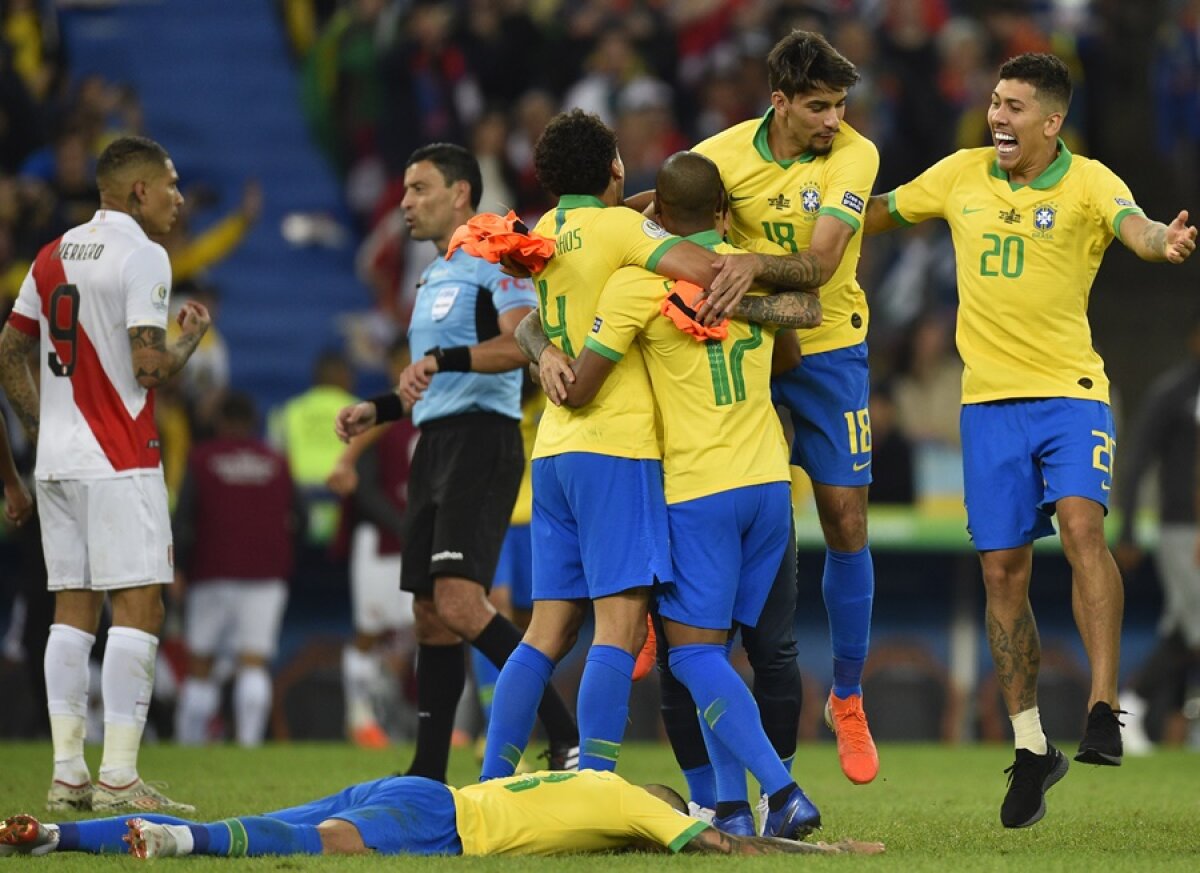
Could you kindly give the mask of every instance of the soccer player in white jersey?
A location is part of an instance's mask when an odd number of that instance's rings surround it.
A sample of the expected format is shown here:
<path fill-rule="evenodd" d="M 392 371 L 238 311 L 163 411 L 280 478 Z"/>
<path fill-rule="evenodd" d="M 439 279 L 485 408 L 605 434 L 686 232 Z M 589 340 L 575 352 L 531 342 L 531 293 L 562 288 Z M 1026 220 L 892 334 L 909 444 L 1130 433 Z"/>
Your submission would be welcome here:
<path fill-rule="evenodd" d="M 154 414 L 154 389 L 181 369 L 212 322 L 205 307 L 186 302 L 178 316 L 182 334 L 168 345 L 166 335 L 172 271 L 165 250 L 146 235 L 168 233 L 183 201 L 172 161 L 161 145 L 141 137 L 122 137 L 110 144 L 98 159 L 96 174 L 101 203 L 92 220 L 68 231 L 39 251 L 0 337 L 0 381 L 37 451 L 35 478 L 49 588 L 55 592 L 55 616 L 45 653 L 45 673 L 54 752 L 54 773 L 47 800 L 47 809 L 189 811 L 193 807 L 172 801 L 138 777 L 137 757 L 153 684 L 156 651 L 163 614 L 161 586 L 173 580 L 172 538 Z M 90 657 L 106 592 L 112 601 L 112 618 L 102 668 L 105 732 L 103 758 L 94 787 L 83 754 Z M 41 379 L 34 381 L 29 353 L 37 352 Z"/>

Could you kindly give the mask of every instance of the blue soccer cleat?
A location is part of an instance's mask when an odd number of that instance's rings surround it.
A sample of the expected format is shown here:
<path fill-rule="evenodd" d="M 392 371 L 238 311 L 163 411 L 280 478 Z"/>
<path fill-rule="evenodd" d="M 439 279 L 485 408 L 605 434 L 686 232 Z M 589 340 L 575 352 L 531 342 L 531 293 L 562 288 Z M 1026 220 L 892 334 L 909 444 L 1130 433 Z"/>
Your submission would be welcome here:
<path fill-rule="evenodd" d="M 756 832 L 754 818 L 748 805 L 725 817 L 715 816 L 712 822 L 713 827 L 723 832 L 737 836 L 755 836 Z"/>
<path fill-rule="evenodd" d="M 786 803 L 779 809 L 768 814 L 764 832 L 764 836 L 798 840 L 802 840 L 814 830 L 821 827 L 820 812 L 797 785 L 793 790 Z"/>

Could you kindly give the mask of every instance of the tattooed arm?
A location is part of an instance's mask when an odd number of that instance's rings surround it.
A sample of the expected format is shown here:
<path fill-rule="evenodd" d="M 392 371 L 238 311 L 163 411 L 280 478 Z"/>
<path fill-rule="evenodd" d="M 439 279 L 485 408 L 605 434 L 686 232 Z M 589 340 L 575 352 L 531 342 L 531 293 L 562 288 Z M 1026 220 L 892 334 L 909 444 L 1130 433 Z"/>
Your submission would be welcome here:
<path fill-rule="evenodd" d="M 813 292 L 795 291 L 766 296 L 746 296 L 731 310 L 734 317 L 753 322 L 787 328 L 811 328 L 820 325 L 822 320 L 822 311 L 819 297 Z"/>
<path fill-rule="evenodd" d="M 31 354 L 37 347 L 39 340 L 13 328 L 10 324 L 6 324 L 0 334 L 0 382 L 30 441 L 36 446 L 38 439 L 40 404 L 38 389 L 29 365 Z"/>
<path fill-rule="evenodd" d="M 542 327 L 540 316 L 537 310 L 531 310 L 517 326 L 514 335 L 517 345 L 529 360 L 535 363 L 539 361 L 542 351 L 551 344 Z"/>
<path fill-rule="evenodd" d="M 804 854 L 878 854 L 884 851 L 884 844 L 845 840 L 830 844 L 822 842 L 805 843 L 769 837 L 743 837 L 727 834 L 714 828 L 709 828 L 701 832 L 681 849 L 681 853 L 739 855 Z"/>
<path fill-rule="evenodd" d="M 188 301 L 183 306 L 177 318 L 183 333 L 168 347 L 166 340 L 166 332 L 163 328 L 147 326 L 129 328 L 133 368 L 136 379 L 141 386 L 148 389 L 157 387 L 181 369 L 195 350 L 211 323 L 211 319 L 205 307 L 194 301 Z"/>
<path fill-rule="evenodd" d="M 1119 234 L 1122 243 L 1143 260 L 1157 262 L 1167 261 L 1176 264 L 1182 263 L 1196 250 L 1197 228 L 1188 224 L 1188 211 L 1181 211 L 1169 225 L 1151 220 L 1140 214 L 1130 214 L 1120 223 Z"/>

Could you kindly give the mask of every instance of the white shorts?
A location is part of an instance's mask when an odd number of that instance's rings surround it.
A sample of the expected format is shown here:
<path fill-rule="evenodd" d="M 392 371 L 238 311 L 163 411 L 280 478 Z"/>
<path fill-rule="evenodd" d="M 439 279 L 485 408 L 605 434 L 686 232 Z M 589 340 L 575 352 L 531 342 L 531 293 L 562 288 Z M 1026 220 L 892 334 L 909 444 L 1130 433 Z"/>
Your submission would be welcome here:
<path fill-rule="evenodd" d="M 37 480 L 36 487 L 49 590 L 109 590 L 170 583 L 174 580 L 172 536 L 165 483 L 160 469 L 103 479 Z"/>
<path fill-rule="evenodd" d="M 222 580 L 205 581 L 188 587 L 186 595 L 185 628 L 185 641 L 190 654 L 201 657 L 210 657 L 220 653 L 235 655 L 255 655 L 270 659 L 277 652 L 281 623 L 288 597 L 287 583 L 282 580 Z"/>
<path fill-rule="evenodd" d="M 379 536 L 378 530 L 374 525 L 362 524 L 357 527 L 353 535 L 350 566 L 354 627 L 357 632 L 374 635 L 413 626 L 412 594 L 400 589 L 401 558 L 400 554 L 380 556 L 378 552 Z"/>

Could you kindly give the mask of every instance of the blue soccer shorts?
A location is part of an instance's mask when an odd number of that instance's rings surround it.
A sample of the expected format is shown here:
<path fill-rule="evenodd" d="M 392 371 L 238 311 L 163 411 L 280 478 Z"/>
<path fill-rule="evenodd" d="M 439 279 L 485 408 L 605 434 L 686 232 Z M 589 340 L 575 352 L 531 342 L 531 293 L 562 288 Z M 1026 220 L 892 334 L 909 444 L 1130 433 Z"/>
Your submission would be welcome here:
<path fill-rule="evenodd" d="M 532 463 L 533 501 L 532 505 L 533 600 L 597 599 L 672 578 L 661 461 L 625 459 L 592 453 L 576 452 L 535 459 Z"/>
<path fill-rule="evenodd" d="M 734 623 L 755 627 L 781 565 L 791 533 L 790 482 L 777 482 L 738 488 L 667 506 L 674 568 L 674 584 L 662 586 L 658 592 L 658 613 L 663 617 L 688 626 L 718 630 L 731 628 Z"/>
<path fill-rule="evenodd" d="M 868 346 L 863 342 L 850 347 L 804 356 L 801 365 L 772 378 L 772 400 L 790 410 L 794 433 L 790 464 L 802 467 L 814 482 L 830 485 L 854 487 L 870 485 L 871 479 L 871 433 L 868 409 L 869 393 Z"/>
<path fill-rule="evenodd" d="M 960 416 L 968 529 L 978 551 L 1016 548 L 1055 533 L 1050 519 L 1058 500 L 1065 497 L 1085 497 L 1102 505 L 1107 513 L 1115 448 L 1115 430 L 1109 405 L 1098 401 L 1063 398 L 998 401 L 964 405 Z"/>
<path fill-rule="evenodd" d="M 492 588 L 510 587 L 510 602 L 515 609 L 528 610 L 532 605 L 532 557 L 531 524 L 510 525 L 502 545 Z"/>
<path fill-rule="evenodd" d="M 269 813 L 267 817 L 291 823 L 315 825 L 330 819 L 346 820 L 358 830 L 366 846 L 381 854 L 462 855 L 462 846 L 457 829 L 454 799 L 449 789 L 442 783 L 421 777 L 385 777 L 351 786 L 338 793 L 300 806 Z"/>

